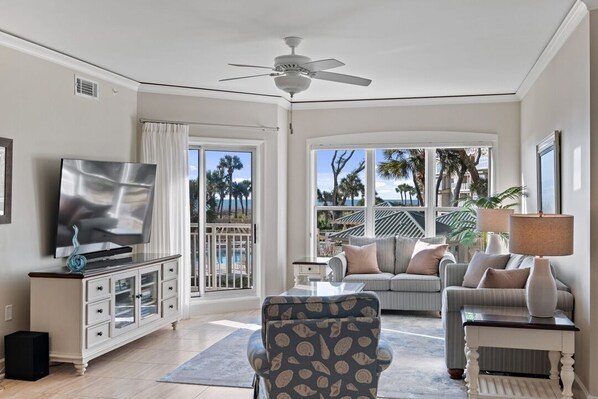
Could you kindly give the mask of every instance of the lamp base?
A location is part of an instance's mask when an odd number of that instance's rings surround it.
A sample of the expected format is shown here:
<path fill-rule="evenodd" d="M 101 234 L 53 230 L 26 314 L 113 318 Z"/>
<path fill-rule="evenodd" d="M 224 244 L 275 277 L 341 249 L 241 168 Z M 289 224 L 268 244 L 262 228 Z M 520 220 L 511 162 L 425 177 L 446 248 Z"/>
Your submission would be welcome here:
<path fill-rule="evenodd" d="M 551 272 L 549 259 L 536 257 L 526 286 L 526 300 L 529 313 L 533 317 L 544 317 L 542 318 L 554 317 L 554 313 L 556 309 L 557 301 L 557 291 L 556 284 Z"/>
<path fill-rule="evenodd" d="M 491 232 L 489 232 L 488 235 L 488 242 L 485 253 L 490 254 L 502 254 L 506 253 L 506 249 L 504 245 L 503 246 L 503 241 L 499 235 Z"/>

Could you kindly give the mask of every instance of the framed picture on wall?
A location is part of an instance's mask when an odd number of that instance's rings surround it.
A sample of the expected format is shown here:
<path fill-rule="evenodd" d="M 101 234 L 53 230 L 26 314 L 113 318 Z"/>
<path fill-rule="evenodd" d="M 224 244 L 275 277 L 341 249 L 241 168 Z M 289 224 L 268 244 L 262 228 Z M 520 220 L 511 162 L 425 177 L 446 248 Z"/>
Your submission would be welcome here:
<path fill-rule="evenodd" d="M 537 187 L 538 211 L 548 214 L 561 214 L 560 193 L 560 131 L 556 130 L 543 140 L 536 146 L 537 174 Z"/>

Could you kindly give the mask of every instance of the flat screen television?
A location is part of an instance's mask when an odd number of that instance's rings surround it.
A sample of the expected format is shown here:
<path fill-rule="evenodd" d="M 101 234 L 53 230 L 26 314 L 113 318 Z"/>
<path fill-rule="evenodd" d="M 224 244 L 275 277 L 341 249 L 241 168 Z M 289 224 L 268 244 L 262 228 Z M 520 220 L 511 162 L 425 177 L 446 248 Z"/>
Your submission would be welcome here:
<path fill-rule="evenodd" d="M 61 166 L 60 183 L 55 252 L 55 258 L 69 256 L 74 248 L 72 242 L 74 233 L 73 224 L 79 228 L 78 239 L 80 246 L 79 254 L 94 253 L 102 253 L 135 244 L 148 243 L 150 238 L 156 170 L 156 165 L 152 164 L 71 159 L 62 159 Z"/>

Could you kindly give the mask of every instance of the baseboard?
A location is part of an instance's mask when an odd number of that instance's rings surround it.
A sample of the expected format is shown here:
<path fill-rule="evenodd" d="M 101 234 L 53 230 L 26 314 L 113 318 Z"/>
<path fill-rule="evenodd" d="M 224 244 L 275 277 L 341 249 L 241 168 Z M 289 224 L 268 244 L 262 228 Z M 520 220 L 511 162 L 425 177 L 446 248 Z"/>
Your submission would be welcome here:
<path fill-rule="evenodd" d="M 208 299 L 200 298 L 192 299 L 190 305 L 190 316 L 194 316 L 210 314 L 226 313 L 249 310 L 255 310 L 260 308 L 262 302 L 256 297 L 240 297 L 236 298 Z"/>
<path fill-rule="evenodd" d="M 574 388 L 574 390 L 579 392 L 575 392 L 575 397 L 578 398 L 577 394 L 581 394 L 581 397 L 578 399 L 598 399 L 598 396 L 590 395 L 587 389 L 583 383 L 576 374 Z"/>

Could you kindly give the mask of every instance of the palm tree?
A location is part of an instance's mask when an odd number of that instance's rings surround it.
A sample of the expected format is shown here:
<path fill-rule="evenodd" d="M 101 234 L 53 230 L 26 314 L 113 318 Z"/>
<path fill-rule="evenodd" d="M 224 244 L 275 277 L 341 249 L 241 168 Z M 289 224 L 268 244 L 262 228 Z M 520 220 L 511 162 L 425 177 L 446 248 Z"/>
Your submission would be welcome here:
<path fill-rule="evenodd" d="M 412 205 L 413 203 L 413 195 L 417 194 L 416 193 L 416 191 L 414 187 L 413 186 L 409 186 L 409 189 L 407 193 L 409 194 L 409 204 Z"/>
<path fill-rule="evenodd" d="M 230 223 L 232 202 L 233 180 L 233 175 L 235 170 L 240 170 L 243 168 L 243 164 L 238 156 L 234 155 L 226 155 L 221 158 L 218 167 L 225 171 L 227 175 L 228 191 L 229 198 L 228 211 L 228 218 Z"/>
<path fill-rule="evenodd" d="M 216 200 L 216 196 L 220 193 L 220 187 L 224 181 L 224 173 L 220 170 L 208 170 L 206 173 L 206 219 L 208 223 L 212 223 L 216 221 L 216 217 L 218 210 L 218 205 Z M 226 184 L 224 184 L 224 189 L 226 189 Z"/>
<path fill-rule="evenodd" d="M 383 151 L 384 161 L 379 162 L 377 166 L 377 171 L 379 176 L 385 179 L 401 179 L 411 177 L 415 188 L 419 206 L 424 204 L 422 191 L 425 184 L 425 151 L 422 149 L 388 149 Z"/>
<path fill-rule="evenodd" d="M 400 193 L 402 201 L 403 201 L 403 205 L 407 205 L 406 203 L 407 197 L 406 199 L 406 194 L 409 193 L 412 188 L 412 186 L 406 183 L 401 183 L 403 184 L 398 185 L 396 189 L 394 190 L 399 193 Z"/>
<path fill-rule="evenodd" d="M 233 182 L 231 192 L 232 196 L 234 199 L 235 208 L 234 215 L 235 219 L 237 218 L 238 214 L 238 204 L 239 196 L 241 196 L 241 194 L 238 182 Z M 241 202 L 241 207 L 243 207 L 242 200 Z"/>
<path fill-rule="evenodd" d="M 357 174 L 352 172 L 348 174 L 340 180 L 339 189 L 345 198 L 347 197 L 351 198 L 351 206 L 354 206 L 354 198 L 360 194 L 364 195 L 365 187 L 361 180 Z"/>
<path fill-rule="evenodd" d="M 252 189 L 252 185 L 250 180 L 244 180 L 238 183 L 238 188 L 241 195 L 241 208 L 245 215 L 247 215 L 249 210 L 248 203 L 248 199 L 251 193 Z M 243 207 L 243 196 L 245 199 L 245 207 Z"/>

